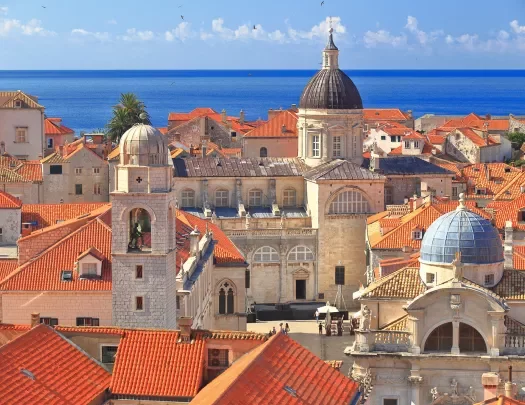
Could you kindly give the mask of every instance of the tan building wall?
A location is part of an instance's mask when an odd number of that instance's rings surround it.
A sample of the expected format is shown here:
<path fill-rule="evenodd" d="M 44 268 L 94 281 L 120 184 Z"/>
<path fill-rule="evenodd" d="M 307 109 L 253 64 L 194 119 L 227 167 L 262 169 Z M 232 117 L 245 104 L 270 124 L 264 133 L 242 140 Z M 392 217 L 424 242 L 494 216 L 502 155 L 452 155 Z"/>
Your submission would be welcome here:
<path fill-rule="evenodd" d="M 37 183 L 28 182 L 20 183 L 4 183 L 0 182 L 0 189 L 22 200 L 23 204 L 35 204 L 42 203 L 43 193 L 43 184 Z"/>
<path fill-rule="evenodd" d="M 0 142 L 4 142 L 6 152 L 20 159 L 33 160 L 37 160 L 43 158 L 43 141 L 44 119 L 44 110 L 25 108 L 0 108 Z M 16 140 L 16 128 L 26 128 L 26 143 L 19 143 Z"/>
<path fill-rule="evenodd" d="M 86 317 L 99 318 L 100 326 L 112 325 L 112 304 L 111 291 L 98 292 L 92 291 L 81 292 L 77 291 L 68 292 L 52 291 L 36 291 L 34 292 L 4 292 L 1 294 L 2 306 L 2 322 L 6 323 L 21 324 L 27 324 L 32 312 L 40 313 L 40 317 L 49 317 L 58 318 L 59 325 L 68 326 L 76 325 L 76 317 Z"/>
<path fill-rule="evenodd" d="M 21 231 L 21 209 L 0 209 L 0 224 L 1 229 L 0 240 L 0 245 L 14 245 L 18 239 L 20 235 Z"/>
<path fill-rule="evenodd" d="M 261 138 L 243 137 L 242 157 L 259 158 L 260 154 L 261 148 L 266 148 L 267 152 L 267 157 L 291 157 L 289 158 L 297 157 L 298 147 L 298 141 L 297 137 L 277 138 L 263 137 Z"/>

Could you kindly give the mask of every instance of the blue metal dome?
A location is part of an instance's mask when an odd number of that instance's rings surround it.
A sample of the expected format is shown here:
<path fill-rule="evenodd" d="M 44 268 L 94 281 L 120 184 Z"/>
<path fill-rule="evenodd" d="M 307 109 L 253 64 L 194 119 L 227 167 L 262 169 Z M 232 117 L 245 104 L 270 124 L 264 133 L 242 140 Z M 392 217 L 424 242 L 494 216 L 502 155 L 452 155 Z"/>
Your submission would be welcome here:
<path fill-rule="evenodd" d="M 444 263 L 449 264 L 453 262 L 457 252 L 461 252 L 461 262 L 467 264 L 489 264 L 504 261 L 502 242 L 497 230 L 489 221 L 467 209 L 462 201 L 457 209 L 438 218 L 428 229 L 423 238 L 420 253 L 421 261 L 429 263 Z"/>

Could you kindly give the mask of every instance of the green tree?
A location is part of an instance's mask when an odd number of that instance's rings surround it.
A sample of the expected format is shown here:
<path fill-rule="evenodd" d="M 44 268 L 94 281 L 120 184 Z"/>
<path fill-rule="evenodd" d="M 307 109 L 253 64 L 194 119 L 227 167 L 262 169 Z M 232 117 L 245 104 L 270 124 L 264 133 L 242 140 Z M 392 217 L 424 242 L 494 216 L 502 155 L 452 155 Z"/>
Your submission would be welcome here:
<path fill-rule="evenodd" d="M 123 93 L 120 98 L 119 103 L 113 107 L 113 115 L 112 117 L 106 126 L 107 130 L 107 135 L 113 142 L 119 142 L 120 139 L 125 132 L 134 125 L 138 123 L 151 124 L 150 117 L 143 102 L 138 99 L 134 93 Z"/>
<path fill-rule="evenodd" d="M 522 145 L 525 141 L 525 133 L 517 132 L 510 132 L 506 134 L 508 138 L 512 143 L 516 143 L 518 145 L 518 149 L 521 148 Z"/>

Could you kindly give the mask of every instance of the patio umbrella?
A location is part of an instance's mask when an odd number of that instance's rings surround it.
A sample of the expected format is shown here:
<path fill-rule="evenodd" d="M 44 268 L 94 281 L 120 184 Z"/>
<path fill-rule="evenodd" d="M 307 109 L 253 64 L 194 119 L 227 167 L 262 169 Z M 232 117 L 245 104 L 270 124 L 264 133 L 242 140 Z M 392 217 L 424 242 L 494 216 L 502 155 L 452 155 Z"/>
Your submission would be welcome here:
<path fill-rule="evenodd" d="M 332 313 L 337 313 L 339 312 L 337 308 L 333 306 L 330 306 L 330 303 L 328 302 L 327 301 L 327 305 L 320 307 L 316 310 L 321 314 Z"/>

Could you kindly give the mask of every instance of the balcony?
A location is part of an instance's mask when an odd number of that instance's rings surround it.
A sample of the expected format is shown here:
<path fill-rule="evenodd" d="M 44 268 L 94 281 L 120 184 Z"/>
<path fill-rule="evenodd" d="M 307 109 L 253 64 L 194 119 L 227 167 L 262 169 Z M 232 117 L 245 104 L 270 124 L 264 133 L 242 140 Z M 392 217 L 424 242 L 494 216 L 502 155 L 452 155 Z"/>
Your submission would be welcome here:
<path fill-rule="evenodd" d="M 507 355 L 525 355 L 525 335 L 522 334 L 508 333 L 504 335 L 504 348 L 500 354 Z"/>
<path fill-rule="evenodd" d="M 368 331 L 355 330 L 355 341 L 351 351 L 364 353 L 369 352 L 385 352 L 389 353 L 404 352 L 409 352 L 409 348 L 411 347 L 411 332 L 402 331 L 369 330 Z"/>
<path fill-rule="evenodd" d="M 316 237 L 317 233 L 317 229 L 307 228 L 295 228 L 281 229 L 278 228 L 274 229 L 244 229 L 228 230 L 224 230 L 225 234 L 230 238 L 240 238 L 263 239 L 285 238 L 290 237 L 290 238 L 299 237 Z"/>

